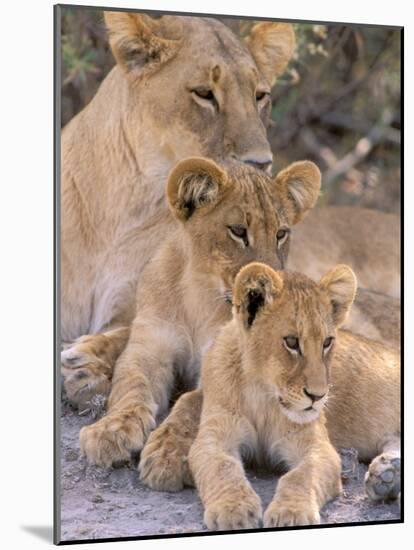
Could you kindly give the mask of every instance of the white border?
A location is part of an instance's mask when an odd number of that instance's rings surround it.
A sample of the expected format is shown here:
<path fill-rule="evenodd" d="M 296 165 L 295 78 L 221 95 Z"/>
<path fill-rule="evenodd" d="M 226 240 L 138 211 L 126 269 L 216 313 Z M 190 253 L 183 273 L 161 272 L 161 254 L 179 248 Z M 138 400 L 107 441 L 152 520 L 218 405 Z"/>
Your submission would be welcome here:
<path fill-rule="evenodd" d="M 24 529 L 29 526 L 52 527 L 52 425 L 53 421 L 52 388 L 53 283 L 52 278 L 52 179 L 53 39 L 53 13 L 51 0 L 10 0 L 2 6 L 1 43 L 1 133 L 2 137 L 0 210 L 1 260 L 1 393 L 2 429 L 1 433 L 2 485 L 0 491 L 2 507 L 1 544 L 6 548 L 28 548 L 50 544 Z M 112 543 L 110 548 L 127 548 L 133 545 L 146 548 L 206 548 L 212 545 L 219 549 L 236 545 L 243 548 L 258 544 L 263 549 L 286 546 L 293 549 L 307 547 L 345 549 L 374 547 L 379 550 L 398 545 L 405 549 L 414 537 L 412 522 L 412 477 L 411 473 L 413 400 L 408 389 L 414 387 L 412 364 L 413 338 L 408 337 L 406 363 L 406 483 L 406 524 L 333 529 L 134 542 Z M 350 0 L 343 2 L 308 1 L 272 2 L 262 0 L 243 4 L 238 0 L 167 0 L 81 2 L 73 0 L 72 4 L 109 5 L 129 7 L 289 18 L 405 25 L 406 65 L 413 59 L 409 2 L 401 0 L 379 3 Z M 413 70 L 406 70 L 406 148 L 408 160 L 412 149 L 410 125 L 413 121 Z M 406 308 L 414 306 L 412 293 L 409 286 L 413 273 L 413 248 L 409 249 L 413 229 L 412 220 L 406 219 Z M 405 205 L 411 204 L 414 180 L 407 168 Z M 406 314 L 407 335 L 413 325 L 413 315 Z"/>

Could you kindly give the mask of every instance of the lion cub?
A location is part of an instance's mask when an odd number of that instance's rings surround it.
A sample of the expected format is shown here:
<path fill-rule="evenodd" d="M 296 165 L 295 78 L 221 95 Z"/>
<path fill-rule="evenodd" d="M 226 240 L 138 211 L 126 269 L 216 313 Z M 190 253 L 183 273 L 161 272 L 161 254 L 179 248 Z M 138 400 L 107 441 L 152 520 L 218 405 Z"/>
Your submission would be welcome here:
<path fill-rule="evenodd" d="M 264 527 L 313 524 L 320 522 L 319 509 L 341 491 L 341 461 L 328 436 L 328 424 L 323 410 L 327 401 L 330 384 L 334 384 L 333 393 L 344 391 L 335 406 L 337 416 L 341 406 L 355 408 L 352 397 L 360 394 L 358 372 L 369 369 L 368 340 L 336 330 L 344 321 L 354 298 L 357 284 L 353 271 L 343 264 L 329 270 L 318 285 L 302 274 L 275 271 L 265 264 L 253 263 L 243 268 L 236 278 L 233 297 L 233 319 L 225 325 L 204 359 L 201 376 L 203 404 L 199 431 L 189 453 L 190 468 L 205 508 L 204 520 L 209 529 L 256 528 L 262 515 L 260 499 L 246 480 L 241 458 L 254 459 L 275 465 L 280 462 L 290 470 L 278 482 L 276 494 L 264 514 Z M 398 370 L 387 350 L 370 343 L 377 369 L 388 370 L 390 380 Z M 386 408 L 388 428 L 397 423 L 395 403 Z M 372 403 L 372 414 L 377 414 L 375 398 L 367 392 L 362 398 Z M 339 377 L 345 388 L 336 388 L 336 371 L 343 372 Z M 373 439 L 367 432 L 365 443 L 367 450 Z M 345 369 L 355 390 L 342 377 Z"/>
<path fill-rule="evenodd" d="M 320 172 L 313 163 L 305 161 L 292 164 L 273 178 L 251 167 L 234 163 L 222 167 L 205 158 L 191 158 L 179 163 L 170 174 L 167 185 L 167 197 L 170 209 L 176 220 L 175 228 L 143 272 L 137 293 L 136 316 L 132 324 L 128 343 L 116 363 L 108 403 L 107 414 L 94 424 L 82 428 L 80 435 L 81 448 L 91 462 L 105 466 L 117 461 L 129 460 L 131 455 L 141 450 L 150 432 L 155 426 L 157 416 L 166 412 L 177 378 L 188 387 L 196 387 L 201 358 L 222 325 L 231 318 L 231 291 L 236 275 L 243 266 L 254 260 L 260 260 L 278 269 L 283 268 L 288 254 L 290 226 L 298 222 L 316 202 L 320 187 Z M 87 384 L 89 373 L 84 368 L 77 383 Z"/>

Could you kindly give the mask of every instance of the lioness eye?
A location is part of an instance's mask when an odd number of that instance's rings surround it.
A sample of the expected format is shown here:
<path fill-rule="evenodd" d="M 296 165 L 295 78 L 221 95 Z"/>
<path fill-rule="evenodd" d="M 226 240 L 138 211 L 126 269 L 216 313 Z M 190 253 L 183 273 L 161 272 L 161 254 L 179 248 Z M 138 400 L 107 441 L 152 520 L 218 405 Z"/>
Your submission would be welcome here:
<path fill-rule="evenodd" d="M 247 245 L 248 247 L 249 243 L 247 233 L 247 228 L 242 225 L 231 225 L 233 226 L 228 226 L 228 230 L 230 231 L 231 235 L 237 238 L 238 239 L 242 240 L 246 247 Z"/>
<path fill-rule="evenodd" d="M 217 109 L 219 108 L 218 103 L 214 94 L 212 90 L 207 88 L 196 88 L 191 90 L 191 93 L 198 98 L 207 102 L 211 103 Z"/>
<path fill-rule="evenodd" d="M 326 338 L 323 344 L 323 347 L 326 352 L 331 346 L 333 342 L 334 338 L 333 337 L 330 337 Z"/>
<path fill-rule="evenodd" d="M 277 241 L 277 245 L 279 246 L 285 242 L 288 237 L 289 233 L 289 229 L 285 228 L 278 230 L 276 235 Z"/>
<path fill-rule="evenodd" d="M 264 91 L 257 91 L 256 94 L 256 101 L 258 102 L 262 100 L 269 95 L 269 93 Z"/>
<path fill-rule="evenodd" d="M 206 89 L 196 89 L 192 91 L 199 97 L 211 101 L 212 101 L 216 98 L 215 97 L 213 93 L 212 90 Z"/>
<path fill-rule="evenodd" d="M 290 350 L 295 352 L 299 352 L 300 351 L 299 340 L 297 337 L 291 336 L 289 336 L 284 338 L 284 340 L 286 347 Z"/>

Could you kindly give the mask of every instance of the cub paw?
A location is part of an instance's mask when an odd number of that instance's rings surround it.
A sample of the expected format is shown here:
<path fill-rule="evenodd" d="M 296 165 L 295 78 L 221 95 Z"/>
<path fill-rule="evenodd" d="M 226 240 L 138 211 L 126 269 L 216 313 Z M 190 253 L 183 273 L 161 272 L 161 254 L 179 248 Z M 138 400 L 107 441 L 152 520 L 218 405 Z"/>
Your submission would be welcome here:
<path fill-rule="evenodd" d="M 262 509 L 259 497 L 253 491 L 247 495 L 234 493 L 236 494 L 230 497 L 226 497 L 207 506 L 204 515 L 204 522 L 210 530 L 226 530 L 253 529 L 261 526 L 262 513 Z"/>
<path fill-rule="evenodd" d="M 146 485 L 155 490 L 175 492 L 183 489 L 185 485 L 194 485 L 188 462 L 188 451 L 192 441 L 186 442 L 167 425 L 161 425 L 158 429 L 151 433 L 145 446 L 141 454 L 139 466 L 140 478 Z"/>
<path fill-rule="evenodd" d="M 122 412 L 117 414 L 105 416 L 95 423 L 91 425 L 83 427 L 80 432 L 80 446 L 82 452 L 90 463 L 105 467 L 109 467 L 114 464 L 128 462 L 141 450 L 149 433 L 155 426 L 155 420 L 149 408 L 142 406 L 131 412 Z"/>
<path fill-rule="evenodd" d="M 401 488 L 401 478 L 400 474 L 401 460 L 399 456 L 395 453 L 385 453 L 376 457 L 371 463 L 365 476 L 365 488 L 368 495 L 371 500 L 376 501 L 394 499 L 398 498 Z"/>
<path fill-rule="evenodd" d="M 102 361 L 98 358 L 78 350 L 76 345 L 61 352 L 61 362 L 62 366 L 61 371 L 63 378 L 63 388 L 70 403 L 77 407 L 80 412 L 90 411 L 93 407 L 94 402 L 93 398 L 98 395 L 107 396 L 110 390 L 110 381 L 111 369 Z"/>
<path fill-rule="evenodd" d="M 307 503 L 307 505 L 295 503 L 285 503 L 282 501 L 272 501 L 268 507 L 264 515 L 264 527 L 278 527 L 320 524 L 320 516 L 318 508 L 310 503 Z"/>

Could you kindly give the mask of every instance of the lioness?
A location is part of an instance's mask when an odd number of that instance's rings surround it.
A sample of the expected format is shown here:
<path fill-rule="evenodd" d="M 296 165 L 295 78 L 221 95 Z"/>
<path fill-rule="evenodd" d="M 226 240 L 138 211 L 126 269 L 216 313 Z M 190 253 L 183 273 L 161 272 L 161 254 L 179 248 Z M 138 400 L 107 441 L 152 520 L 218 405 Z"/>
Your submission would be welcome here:
<path fill-rule="evenodd" d="M 177 490 L 193 482 L 187 459 L 190 451 L 190 467 L 206 509 L 205 520 L 209 528 L 256 527 L 261 514 L 260 503 L 244 476 L 239 456 L 265 458 L 273 464 L 281 460 L 292 470 L 279 481 L 276 495 L 264 516 L 265 527 L 319 522 L 319 508 L 340 490 L 338 457 L 329 443 L 328 435 L 335 448 L 354 447 L 363 461 L 371 461 L 366 480 L 367 493 L 374 499 L 396 498 L 400 489 L 400 431 L 399 354 L 396 349 L 337 328 L 344 323 L 356 291 L 356 277 L 348 266 L 338 266 L 327 273 L 318 285 L 300 273 L 275 272 L 268 266 L 254 262 L 243 268 L 236 279 L 233 298 L 233 319 L 225 325 L 203 362 L 200 389 L 183 395 L 160 427 L 151 434 L 142 453 L 139 467 L 143 481 L 154 489 Z"/>
<path fill-rule="evenodd" d="M 182 377 L 188 386 L 195 387 L 198 379 L 200 359 L 220 328 L 231 317 L 231 301 L 229 297 L 235 277 L 242 266 L 257 259 L 277 268 L 283 268 L 288 253 L 290 226 L 297 223 L 315 203 L 320 189 L 320 172 L 313 163 L 305 161 L 292 164 L 273 179 L 251 167 L 231 162 L 226 169 L 207 159 L 192 158 L 181 162 L 173 169 L 167 184 L 168 204 L 176 220 L 175 228 L 143 272 L 137 293 L 136 312 L 127 346 L 118 360 L 114 370 L 107 414 L 94 424 L 83 428 L 80 433 L 81 448 L 91 462 L 105 466 L 131 458 L 131 454 L 141 449 L 150 431 L 154 428 L 156 416 L 166 411 L 176 377 Z M 72 384 L 79 392 L 88 387 L 88 377 L 92 374 L 87 367 L 72 370 Z M 67 350 L 66 359 L 70 365 L 71 350 Z"/>
<path fill-rule="evenodd" d="M 295 38 L 291 24 L 265 22 L 254 25 L 245 44 L 217 19 L 168 16 L 155 19 L 143 14 L 120 12 L 104 12 L 111 47 L 117 63 L 102 83 L 95 97 L 62 131 L 61 150 L 61 336 L 64 341 L 129 325 L 134 315 L 136 285 L 144 265 L 168 236 L 174 223 L 164 197 L 165 182 L 170 169 L 181 159 L 195 155 L 221 159 L 233 158 L 269 170 L 273 158 L 265 132 L 271 107 L 270 90 L 278 75 L 282 73 L 294 50 Z"/>

